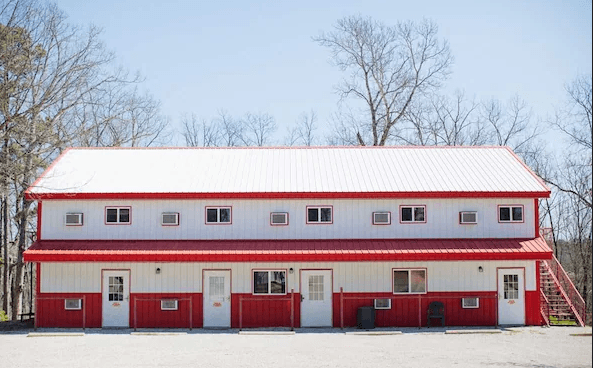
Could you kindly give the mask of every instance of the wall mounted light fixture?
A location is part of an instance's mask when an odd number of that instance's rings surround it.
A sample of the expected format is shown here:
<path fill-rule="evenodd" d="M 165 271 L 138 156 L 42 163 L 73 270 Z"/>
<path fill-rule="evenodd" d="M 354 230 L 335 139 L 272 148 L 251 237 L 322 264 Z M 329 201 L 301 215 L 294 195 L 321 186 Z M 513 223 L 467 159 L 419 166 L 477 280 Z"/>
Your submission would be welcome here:
<path fill-rule="evenodd" d="M 156 268 L 156 274 L 160 274 L 161 270 L 160 268 Z"/>
<path fill-rule="evenodd" d="M 484 267 L 480 266 L 479 265 L 478 270 L 480 273 L 483 272 L 483 268 Z"/>
<path fill-rule="evenodd" d="M 292 267 L 289 269 L 289 273 L 292 274 L 294 273 L 294 269 Z"/>

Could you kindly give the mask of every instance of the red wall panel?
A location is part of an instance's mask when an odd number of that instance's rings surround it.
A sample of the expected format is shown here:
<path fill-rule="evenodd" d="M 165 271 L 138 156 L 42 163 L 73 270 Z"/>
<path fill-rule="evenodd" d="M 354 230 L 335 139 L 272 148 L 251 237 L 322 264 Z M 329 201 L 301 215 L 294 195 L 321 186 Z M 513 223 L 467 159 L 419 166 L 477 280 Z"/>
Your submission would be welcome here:
<path fill-rule="evenodd" d="M 240 313 L 242 313 L 242 328 L 259 327 L 291 327 L 291 309 L 290 294 L 279 296 L 275 296 L 271 295 L 267 296 L 247 294 L 232 294 L 232 303 L 231 312 L 232 316 L 231 325 L 234 328 L 240 328 Z M 300 294 L 294 293 L 293 299 L 294 313 L 294 327 L 300 327 Z"/>
<path fill-rule="evenodd" d="M 43 293 L 36 296 L 36 327 L 43 327 L 80 328 L 82 327 L 91 328 L 96 328 L 101 327 L 102 319 L 101 293 Z M 83 299 L 83 309 L 79 310 L 65 310 L 65 298 L 79 298 Z M 85 319 L 83 324 L 83 315 Z"/>
<path fill-rule="evenodd" d="M 540 295 L 540 291 L 525 291 L 526 318 L 525 325 L 543 325 L 544 323 L 541 314 Z"/>
<path fill-rule="evenodd" d="M 429 304 L 434 301 L 441 301 L 445 306 L 445 326 L 491 326 L 496 325 L 496 316 L 497 300 L 494 292 L 474 292 L 470 293 L 464 292 L 441 292 L 418 295 L 401 296 L 390 293 L 343 293 L 343 315 L 344 327 L 352 327 L 356 326 L 357 311 L 359 307 L 368 306 L 373 306 L 373 299 L 378 297 L 385 298 L 392 298 L 392 308 L 385 310 L 376 310 L 375 317 L 375 326 L 380 327 L 414 327 L 427 326 L 427 312 Z M 334 327 L 340 327 L 341 323 L 340 307 L 341 303 L 341 293 L 335 293 L 333 298 L 334 310 Z M 480 307 L 476 309 L 464 309 L 461 305 L 461 297 L 480 297 L 479 303 Z M 432 326 L 438 325 L 438 321 L 434 320 Z"/>
<path fill-rule="evenodd" d="M 130 313 L 130 327 L 145 328 L 193 328 L 202 327 L 203 323 L 202 306 L 202 293 L 132 293 L 130 298 L 131 302 Z M 178 309 L 174 311 L 168 310 L 161 310 L 161 299 L 178 299 Z"/>

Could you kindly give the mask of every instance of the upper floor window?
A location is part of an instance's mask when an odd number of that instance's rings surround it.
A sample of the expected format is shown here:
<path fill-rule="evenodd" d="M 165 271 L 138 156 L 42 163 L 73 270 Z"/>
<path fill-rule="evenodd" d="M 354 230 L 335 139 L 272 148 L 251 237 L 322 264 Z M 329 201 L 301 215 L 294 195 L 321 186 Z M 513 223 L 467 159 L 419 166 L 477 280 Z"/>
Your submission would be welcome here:
<path fill-rule="evenodd" d="M 333 223 L 333 215 L 332 206 L 307 206 L 307 219 L 306 223 L 309 224 L 324 223 L 329 224 Z"/>
<path fill-rule="evenodd" d="M 106 207 L 105 211 L 105 220 L 106 224 L 131 224 L 131 207 Z"/>
<path fill-rule="evenodd" d="M 425 211 L 426 213 L 426 206 L 424 205 L 415 206 L 409 205 L 400 206 L 400 222 L 405 223 L 426 223 Z"/>
<path fill-rule="evenodd" d="M 206 224 L 231 224 L 232 222 L 231 207 L 206 207 Z"/>
<path fill-rule="evenodd" d="M 523 222 L 523 205 L 502 205 L 498 207 L 499 211 L 499 222 Z"/>

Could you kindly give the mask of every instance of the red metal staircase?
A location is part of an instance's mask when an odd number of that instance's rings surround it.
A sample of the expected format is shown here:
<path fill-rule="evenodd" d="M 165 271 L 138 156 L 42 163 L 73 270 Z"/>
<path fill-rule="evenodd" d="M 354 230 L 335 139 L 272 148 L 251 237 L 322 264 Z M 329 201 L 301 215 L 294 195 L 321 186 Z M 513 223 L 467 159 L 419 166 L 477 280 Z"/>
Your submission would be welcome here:
<path fill-rule="evenodd" d="M 567 274 L 555 256 L 551 260 L 540 261 L 540 289 L 541 311 L 542 316 L 548 325 L 565 325 L 573 323 L 580 326 L 585 326 L 586 307 L 584 301 Z"/>

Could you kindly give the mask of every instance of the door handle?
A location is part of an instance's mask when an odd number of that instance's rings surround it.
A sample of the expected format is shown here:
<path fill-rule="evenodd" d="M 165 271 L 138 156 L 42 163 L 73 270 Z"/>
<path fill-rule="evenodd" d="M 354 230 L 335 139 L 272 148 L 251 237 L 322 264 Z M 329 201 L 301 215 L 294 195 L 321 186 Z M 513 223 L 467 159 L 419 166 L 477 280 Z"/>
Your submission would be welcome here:
<path fill-rule="evenodd" d="M 301 297 L 301 302 L 303 302 L 305 298 L 302 294 L 300 297 Z"/>

